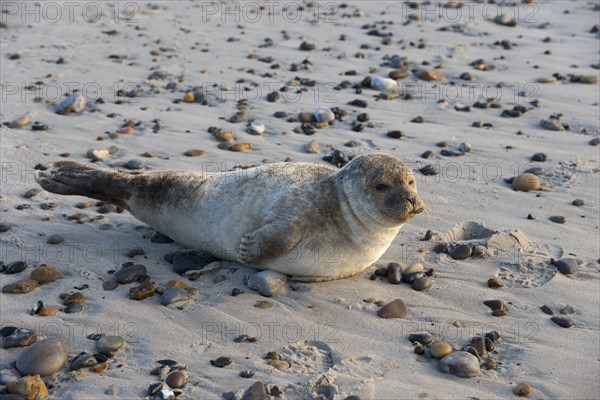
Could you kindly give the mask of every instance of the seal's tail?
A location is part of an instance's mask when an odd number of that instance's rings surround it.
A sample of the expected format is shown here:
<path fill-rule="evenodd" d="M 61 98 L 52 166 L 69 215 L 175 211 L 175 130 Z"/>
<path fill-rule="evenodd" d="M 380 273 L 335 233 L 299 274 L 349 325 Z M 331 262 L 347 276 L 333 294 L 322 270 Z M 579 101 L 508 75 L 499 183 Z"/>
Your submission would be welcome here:
<path fill-rule="evenodd" d="M 63 195 L 77 195 L 89 197 L 111 203 L 122 207 L 127 208 L 126 200 L 131 197 L 133 190 L 133 176 L 122 172 L 103 170 L 81 163 L 66 161 L 60 161 L 48 164 L 45 170 L 40 170 L 36 171 L 35 178 L 38 184 L 47 191 Z"/>

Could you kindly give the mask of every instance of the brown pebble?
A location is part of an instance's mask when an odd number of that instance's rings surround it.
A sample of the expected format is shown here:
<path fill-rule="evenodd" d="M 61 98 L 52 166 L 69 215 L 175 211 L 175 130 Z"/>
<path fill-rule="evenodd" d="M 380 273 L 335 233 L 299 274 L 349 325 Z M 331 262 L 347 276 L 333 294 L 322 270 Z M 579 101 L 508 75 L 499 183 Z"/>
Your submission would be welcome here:
<path fill-rule="evenodd" d="M 242 143 L 237 143 L 228 148 L 228 150 L 236 152 L 241 152 L 246 151 L 252 149 L 252 145 L 249 143 L 244 143 L 246 142 Z"/>
<path fill-rule="evenodd" d="M 7 382 L 6 387 L 10 393 L 17 395 L 17 398 L 21 398 L 27 400 L 40 400 L 45 399 L 50 395 L 44 382 L 39 375 L 34 375 L 32 376 L 26 376 L 10 382 Z"/>
<path fill-rule="evenodd" d="M 401 299 L 397 299 L 387 304 L 377 311 L 378 316 L 385 319 L 396 318 L 402 319 L 407 317 L 409 314 L 409 310 L 405 303 Z"/>
<path fill-rule="evenodd" d="M 143 284 L 139 286 L 131 288 L 129 289 L 130 298 L 134 300 L 142 300 L 154 295 L 156 290 L 152 282 L 148 281 Z"/>
<path fill-rule="evenodd" d="M 484 366 L 486 369 L 487 370 L 495 370 L 497 366 L 497 362 L 493 359 L 489 358 L 489 359 L 485 361 Z"/>
<path fill-rule="evenodd" d="M 417 76 L 419 78 L 423 80 L 430 81 L 440 81 L 444 79 L 444 75 L 441 71 L 437 70 L 431 70 L 424 69 L 420 70 Z"/>
<path fill-rule="evenodd" d="M 171 280 L 166 283 L 166 287 L 185 288 L 187 287 L 187 284 L 185 282 L 178 280 Z"/>
<path fill-rule="evenodd" d="M 55 268 L 43 265 L 36 268 L 32 271 L 30 275 L 31 279 L 38 281 L 40 284 L 44 284 L 53 282 L 63 277 L 60 271 Z"/>
<path fill-rule="evenodd" d="M 170 388 L 177 389 L 182 387 L 186 384 L 187 380 L 187 376 L 185 372 L 180 370 L 172 372 L 167 376 L 167 377 L 165 381 Z"/>
<path fill-rule="evenodd" d="M 488 287 L 493 288 L 501 288 L 505 286 L 501 278 L 497 277 L 495 278 L 491 278 L 487 280 Z"/>
<path fill-rule="evenodd" d="M 84 295 L 80 292 L 77 292 L 70 294 L 66 297 L 63 300 L 63 305 L 68 306 L 72 304 L 83 304 L 85 299 L 84 300 Z"/>
<path fill-rule="evenodd" d="M 92 372 L 98 373 L 108 370 L 109 366 L 108 362 L 103 362 L 105 363 L 99 364 L 88 369 Z"/>
<path fill-rule="evenodd" d="M 41 316 L 50 316 L 55 314 L 59 312 L 60 310 L 57 308 L 52 307 L 48 307 L 44 306 L 38 310 L 37 314 Z"/>
<path fill-rule="evenodd" d="M 435 343 L 431 345 L 430 350 L 432 357 L 439 359 L 449 354 L 453 351 L 452 347 L 448 344 L 440 341 Z"/>
<path fill-rule="evenodd" d="M 532 392 L 532 388 L 530 384 L 524 383 L 518 383 L 513 389 L 513 393 L 518 396 L 525 397 L 529 396 Z"/>
<path fill-rule="evenodd" d="M 36 280 L 28 279 L 24 279 L 13 283 L 5 285 L 2 289 L 2 293 L 20 294 L 24 294 L 28 293 L 32 291 L 41 285 Z"/>
<path fill-rule="evenodd" d="M 193 92 L 189 91 L 185 93 L 183 97 L 183 101 L 187 103 L 193 103 L 195 100 L 195 96 Z"/>
<path fill-rule="evenodd" d="M 533 190 L 537 190 L 541 188 L 541 183 L 538 177 L 531 173 L 523 173 L 515 178 L 512 183 L 512 188 L 517 191 L 523 191 L 525 192 Z"/>
<path fill-rule="evenodd" d="M 494 299 L 496 300 L 487 300 L 483 302 L 483 303 L 491 309 L 494 310 L 503 310 L 504 308 L 504 303 L 500 300 Z"/>
<path fill-rule="evenodd" d="M 197 149 L 193 149 L 185 152 L 184 155 L 188 157 L 194 157 L 201 156 L 205 154 L 205 151 Z"/>
<path fill-rule="evenodd" d="M 219 141 L 222 142 L 229 142 L 235 139 L 232 131 L 221 130 L 216 133 L 214 137 Z"/>

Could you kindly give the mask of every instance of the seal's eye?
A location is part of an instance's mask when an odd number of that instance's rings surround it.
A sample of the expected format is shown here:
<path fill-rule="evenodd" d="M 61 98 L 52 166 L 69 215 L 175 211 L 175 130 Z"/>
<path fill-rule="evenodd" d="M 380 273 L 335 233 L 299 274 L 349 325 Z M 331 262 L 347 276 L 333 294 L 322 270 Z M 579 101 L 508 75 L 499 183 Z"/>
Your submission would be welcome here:
<path fill-rule="evenodd" d="M 415 181 L 414 180 L 410 180 L 408 184 L 410 185 L 414 185 L 415 183 Z"/>
<path fill-rule="evenodd" d="M 391 186 L 387 184 L 381 183 L 380 183 L 376 185 L 375 188 L 378 191 L 387 191 L 391 189 Z"/>

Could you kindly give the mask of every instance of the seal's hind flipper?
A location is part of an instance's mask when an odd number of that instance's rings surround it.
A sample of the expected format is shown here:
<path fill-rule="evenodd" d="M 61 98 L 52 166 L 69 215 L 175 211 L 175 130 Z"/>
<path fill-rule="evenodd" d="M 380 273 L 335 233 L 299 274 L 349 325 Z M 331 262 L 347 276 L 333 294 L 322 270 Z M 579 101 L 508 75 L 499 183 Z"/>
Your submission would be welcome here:
<path fill-rule="evenodd" d="M 133 186 L 131 175 L 114 171 L 103 170 L 81 163 L 66 161 L 61 161 L 48 164 L 45 170 L 37 170 L 35 176 L 36 181 L 41 187 L 50 192 L 63 195 L 77 195 L 89 197 L 107 202 L 127 208 L 125 201 L 131 197 Z"/>

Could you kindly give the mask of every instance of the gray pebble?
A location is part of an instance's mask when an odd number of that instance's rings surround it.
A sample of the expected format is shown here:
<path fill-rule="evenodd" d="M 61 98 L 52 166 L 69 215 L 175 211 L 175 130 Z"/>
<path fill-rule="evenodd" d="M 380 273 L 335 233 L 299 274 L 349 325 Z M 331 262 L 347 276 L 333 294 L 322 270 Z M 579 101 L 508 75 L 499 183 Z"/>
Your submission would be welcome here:
<path fill-rule="evenodd" d="M 410 334 L 408 338 L 410 342 L 417 342 L 426 345 L 432 342 L 434 338 L 433 337 L 431 333 L 425 331 L 423 332 L 419 332 Z"/>
<path fill-rule="evenodd" d="M 480 375 L 480 366 L 478 358 L 468 352 L 458 351 L 450 354 L 441 359 L 440 366 L 441 371 L 445 373 L 450 373 L 459 377 L 466 378 L 475 377 Z"/>
<path fill-rule="evenodd" d="M 220 368 L 222 368 L 231 364 L 232 363 L 232 359 L 229 357 L 218 357 L 217 359 L 213 360 L 210 361 L 213 366 Z"/>
<path fill-rule="evenodd" d="M 561 273 L 565 275 L 571 275 L 576 273 L 578 269 L 581 262 L 580 260 L 572 258 L 564 258 L 554 262 L 554 264 Z"/>
<path fill-rule="evenodd" d="M 147 274 L 147 270 L 145 266 L 140 264 L 131 266 L 125 267 L 118 270 L 114 273 L 114 279 L 120 284 L 127 284 L 136 281 L 139 277 Z"/>
<path fill-rule="evenodd" d="M 75 357 L 71 362 L 69 367 L 71 371 L 77 370 L 82 368 L 86 368 L 94 366 L 98 364 L 98 362 L 93 354 L 82 353 Z"/>
<path fill-rule="evenodd" d="M 584 205 L 585 204 L 583 200 L 581 199 L 577 199 L 573 200 L 571 204 L 575 206 L 578 206 L 579 207 Z"/>
<path fill-rule="evenodd" d="M 4 266 L 3 273 L 8 275 L 10 274 L 14 274 L 19 273 L 26 269 L 28 264 L 24 261 L 14 261 Z"/>
<path fill-rule="evenodd" d="M 412 289 L 418 291 L 422 291 L 430 288 L 432 284 L 430 278 L 426 276 L 421 276 L 414 281 L 412 285 Z"/>
<path fill-rule="evenodd" d="M 287 276 L 278 272 L 270 270 L 263 270 L 249 277 L 247 283 L 248 287 L 253 290 L 257 290 L 260 294 L 266 297 L 270 297 L 283 291 L 287 282 Z"/>
<path fill-rule="evenodd" d="M 25 329 L 16 329 L 16 330 L 2 338 L 2 348 L 22 347 L 29 346 L 37 340 L 37 335 L 34 331 Z"/>
<path fill-rule="evenodd" d="M 0 370 L 0 385 L 5 385 L 9 382 L 16 380 L 20 378 L 20 376 L 17 372 L 12 369 L 4 369 Z M 1 396 L 0 399 L 4 399 Z"/>
<path fill-rule="evenodd" d="M 389 263 L 387 267 L 387 276 L 390 283 L 395 284 L 400 284 L 402 281 L 402 269 L 400 264 L 396 263 Z"/>
<path fill-rule="evenodd" d="M 117 281 L 113 280 L 107 280 L 102 283 L 102 288 L 106 291 L 111 291 L 116 289 L 119 285 Z"/>
<path fill-rule="evenodd" d="M 472 256 L 472 251 L 471 246 L 470 246 L 466 244 L 462 244 L 448 248 L 448 253 L 453 259 L 458 260 L 463 260 L 468 258 Z"/>
<path fill-rule="evenodd" d="M 0 233 L 4 233 L 10 230 L 11 228 L 11 226 L 7 224 L 1 223 L 0 224 Z"/>
<path fill-rule="evenodd" d="M 131 170 L 137 170 L 141 169 L 145 167 L 145 160 L 143 159 L 132 159 L 127 161 L 126 167 Z"/>
<path fill-rule="evenodd" d="M 191 296 L 185 289 L 177 287 L 168 287 L 164 292 L 161 297 L 160 301 L 162 305 L 166 306 L 175 303 L 190 300 Z"/>
<path fill-rule="evenodd" d="M 564 315 L 573 314 L 574 312 L 573 306 L 567 305 L 563 307 L 559 310 L 560 313 Z"/>
<path fill-rule="evenodd" d="M 61 369 L 67 360 L 67 348 L 63 342 L 59 340 L 45 340 L 36 343 L 28 347 L 19 354 L 16 361 L 16 367 L 19 372 L 24 375 L 39 375 L 43 377 L 53 374 Z"/>
<path fill-rule="evenodd" d="M 47 240 L 47 243 L 52 245 L 59 244 L 63 242 L 64 242 L 64 238 L 62 235 L 58 234 L 54 234 L 50 236 L 49 236 Z"/>
<path fill-rule="evenodd" d="M 241 400 L 269 400 L 269 395 L 267 394 L 267 390 L 265 386 L 262 382 L 258 381 L 253 384 L 244 394 Z"/>
<path fill-rule="evenodd" d="M 566 218 L 564 216 L 560 216 L 556 215 L 558 216 L 551 216 L 550 215 L 549 220 L 555 223 L 562 224 L 563 224 L 566 222 Z"/>
<path fill-rule="evenodd" d="M 96 342 L 96 347 L 99 352 L 110 357 L 117 351 L 122 348 L 125 343 L 123 338 L 119 336 L 104 336 Z"/>
<path fill-rule="evenodd" d="M 63 312 L 69 314 L 74 313 L 78 313 L 82 311 L 83 309 L 83 305 L 78 303 L 73 303 L 62 309 Z"/>
<path fill-rule="evenodd" d="M 475 245 L 472 250 L 472 257 L 475 258 L 481 257 L 487 253 L 487 247 L 486 247 L 482 245 Z"/>
<path fill-rule="evenodd" d="M 558 325 L 563 328 L 569 328 L 573 326 L 574 325 L 574 321 L 569 318 L 555 316 L 557 317 L 552 317 L 551 320 Z"/>
<path fill-rule="evenodd" d="M 203 268 L 207 265 L 218 260 L 210 253 L 205 251 L 199 250 L 185 250 L 175 255 L 173 259 L 173 268 L 174 272 L 182 274 L 190 270 L 198 270 Z"/>

